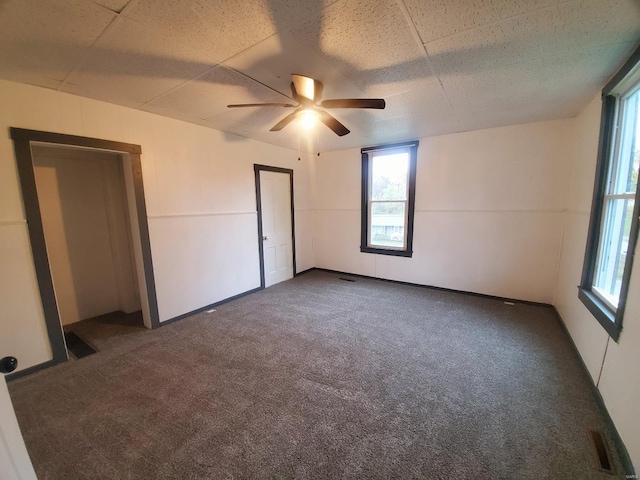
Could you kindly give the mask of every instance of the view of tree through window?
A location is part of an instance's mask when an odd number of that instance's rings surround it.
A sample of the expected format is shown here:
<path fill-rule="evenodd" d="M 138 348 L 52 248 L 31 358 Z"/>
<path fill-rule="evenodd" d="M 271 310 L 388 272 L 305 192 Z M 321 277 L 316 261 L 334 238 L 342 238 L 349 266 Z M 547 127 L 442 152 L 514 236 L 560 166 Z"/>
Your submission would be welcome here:
<path fill-rule="evenodd" d="M 400 248 L 404 248 L 406 240 L 405 233 L 408 193 L 409 155 L 407 151 L 402 153 L 382 154 L 373 155 L 371 159 L 370 231 L 369 244 Z"/>

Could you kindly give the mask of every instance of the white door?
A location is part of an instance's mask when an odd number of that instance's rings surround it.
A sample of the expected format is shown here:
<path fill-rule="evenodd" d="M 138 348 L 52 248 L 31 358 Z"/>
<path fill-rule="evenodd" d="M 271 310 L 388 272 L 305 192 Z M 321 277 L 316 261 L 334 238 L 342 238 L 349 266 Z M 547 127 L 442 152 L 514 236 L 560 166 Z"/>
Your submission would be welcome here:
<path fill-rule="evenodd" d="M 34 480 L 37 478 L 25 446 L 23 440 L 15 415 L 4 377 L 1 373 L 0 375 L 0 478 L 4 480 Z"/>
<path fill-rule="evenodd" d="M 291 197 L 290 178 L 289 174 L 267 171 L 260 171 L 260 188 L 262 215 L 264 270 L 265 276 L 265 288 L 293 277 L 292 215 L 291 208 Z"/>

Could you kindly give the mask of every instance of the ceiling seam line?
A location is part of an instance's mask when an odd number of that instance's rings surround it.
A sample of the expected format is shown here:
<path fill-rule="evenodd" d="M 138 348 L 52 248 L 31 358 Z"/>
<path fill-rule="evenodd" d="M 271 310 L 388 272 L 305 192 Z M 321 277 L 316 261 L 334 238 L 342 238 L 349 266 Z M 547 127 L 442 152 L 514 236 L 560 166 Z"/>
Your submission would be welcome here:
<path fill-rule="evenodd" d="M 200 78 L 205 76 L 214 70 L 218 68 L 222 67 L 235 72 L 260 84 L 292 100 L 289 96 L 285 95 L 271 87 L 237 70 L 227 66 L 222 65 L 222 63 L 218 63 L 212 67 L 198 74 L 193 77 L 186 80 L 166 91 L 142 104 L 136 108 L 140 109 L 144 106 L 152 104 L 155 101 L 162 98 L 167 95 L 173 92 L 177 89 L 187 84 Z M 206 121 L 211 117 L 200 119 Z"/>
<path fill-rule="evenodd" d="M 264 42 L 275 36 L 279 36 L 278 32 L 275 32 L 267 37 L 262 39 L 243 49 L 220 61 L 220 64 L 223 64 L 233 59 L 247 51 Z"/>
<path fill-rule="evenodd" d="M 109 32 L 120 22 L 122 17 L 119 14 L 107 9 L 115 15 L 114 17 L 100 34 L 91 44 L 85 51 L 81 58 L 71 70 L 65 77 L 56 91 L 62 91 L 62 88 L 67 84 L 69 77 L 75 73 L 79 68 L 90 56 L 91 51 L 96 44 Z"/>
<path fill-rule="evenodd" d="M 571 50 L 561 54 L 556 54 L 536 57 L 531 59 L 510 63 L 506 63 L 491 67 L 486 70 L 494 70 L 498 68 L 508 67 L 538 62 L 542 60 L 558 58 L 566 56 L 572 56 L 576 54 L 585 54 L 595 49 L 605 47 L 610 47 L 620 45 L 626 45 L 628 44 L 635 45 L 639 42 L 633 41 L 623 41 L 625 42 L 603 43 L 591 46 L 581 49 Z M 477 73 L 482 72 L 479 69 Z M 424 46 L 426 50 L 426 44 Z"/>
<path fill-rule="evenodd" d="M 119 16 L 123 18 L 128 22 L 135 24 L 138 28 L 162 36 L 167 35 L 161 28 L 157 28 L 157 26 L 150 25 L 144 22 L 144 20 L 139 20 L 127 15 L 126 11 L 131 9 L 129 5 L 135 5 L 139 0 L 131 0 L 131 1 Z M 205 54 L 210 61 L 215 62 L 216 66 L 222 64 L 222 61 Z M 173 42 L 176 43 L 185 48 L 188 48 L 188 45 L 181 40 L 175 40 L 174 38 Z"/>
<path fill-rule="evenodd" d="M 295 101 L 291 96 L 284 94 L 276 89 L 240 71 L 236 69 L 226 66 L 224 67 L 235 72 L 262 85 L 267 88 L 293 101 Z"/>
<path fill-rule="evenodd" d="M 397 0 L 396 4 L 397 4 L 405 18 L 405 20 L 408 24 L 410 32 L 414 39 L 418 44 L 421 51 L 425 59 L 431 75 L 436 78 L 440 86 L 444 96 L 450 108 L 459 127 L 463 127 L 458 115 L 454 108 L 452 103 L 440 78 L 433 66 L 426 47 L 403 0 Z"/>
<path fill-rule="evenodd" d="M 128 21 L 132 22 L 143 28 L 157 33 L 156 29 L 144 25 L 137 21 L 132 19 L 126 15 L 126 11 L 129 10 L 138 3 L 138 0 L 130 0 L 119 13 L 104 7 L 109 11 L 116 15 L 105 29 L 87 49 L 87 53 L 82 58 L 65 77 L 65 78 L 57 89 L 59 92 L 66 85 L 69 77 L 78 70 L 78 69 L 89 56 L 88 52 L 112 29 L 124 18 Z M 216 64 L 204 71 L 182 82 L 178 85 L 147 101 L 137 105 L 134 109 L 139 110 L 144 106 L 170 93 L 176 89 L 191 81 L 196 79 L 201 76 L 205 75 L 222 64 L 211 57 Z"/>
<path fill-rule="evenodd" d="M 229 61 L 260 44 L 276 36 L 280 36 L 278 32 L 273 34 L 234 54 L 221 61 L 220 65 L 224 67 L 248 78 L 293 101 L 294 99 L 290 96 L 281 92 L 274 88 L 269 86 L 250 76 L 234 68 L 225 64 Z M 335 0 L 334 4 L 335 3 L 340 0 Z"/>
<path fill-rule="evenodd" d="M 476 26 L 450 34 L 430 40 L 426 44 L 435 42 L 455 36 L 460 34 L 469 32 L 488 26 L 494 25 L 500 23 L 504 21 L 537 12 L 547 9 L 553 8 L 577 2 L 579 0 L 565 0 L 567 1 L 562 1 L 556 4 L 544 6 L 536 9 L 513 15 Z"/>
<path fill-rule="evenodd" d="M 198 73 L 166 91 L 151 99 L 145 102 L 143 102 L 135 109 L 139 109 L 140 107 L 158 99 L 171 92 L 177 88 L 208 73 L 214 69 L 222 65 L 222 62 L 214 58 L 207 55 L 207 60 L 214 64 L 202 72 Z M 139 0 L 131 0 L 125 7 L 120 15 L 125 18 L 127 22 L 131 22 L 140 28 L 157 34 L 162 34 L 159 30 L 154 27 L 132 18 L 126 15 L 126 11 L 131 9 Z M 187 47 L 182 41 L 178 41 L 182 47 Z"/>
<path fill-rule="evenodd" d="M 217 64 L 194 76 L 185 80 L 147 101 L 143 103 L 138 107 L 139 110 L 142 106 L 148 105 L 157 100 L 160 99 L 186 84 L 196 80 L 208 74 L 220 66 L 221 64 L 217 63 Z"/>
<path fill-rule="evenodd" d="M 140 0 L 129 0 L 126 5 L 122 8 L 120 12 L 118 12 L 120 16 L 121 15 L 126 16 L 127 11 L 132 9 L 138 2 Z"/>

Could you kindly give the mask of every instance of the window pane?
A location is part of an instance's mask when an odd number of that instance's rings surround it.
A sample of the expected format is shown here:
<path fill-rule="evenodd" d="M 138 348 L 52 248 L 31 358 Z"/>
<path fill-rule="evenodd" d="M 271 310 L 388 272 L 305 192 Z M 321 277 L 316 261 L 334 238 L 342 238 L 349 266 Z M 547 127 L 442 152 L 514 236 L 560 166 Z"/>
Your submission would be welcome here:
<path fill-rule="evenodd" d="M 604 224 L 598 256 L 598 261 L 594 284 L 594 289 L 617 309 L 621 289 L 622 279 L 629 242 L 629 238 L 634 206 L 634 199 L 609 199 L 605 205 Z"/>
<path fill-rule="evenodd" d="M 640 125 L 639 118 L 640 111 L 639 107 L 640 91 L 636 91 L 634 94 L 626 98 L 621 104 L 623 111 L 622 124 L 618 160 L 612 164 L 613 171 L 610 192 L 616 194 L 635 193 L 638 179 L 638 167 L 640 159 L 640 146 L 638 141 Z"/>
<path fill-rule="evenodd" d="M 406 152 L 393 154 L 383 155 L 374 155 L 371 162 L 372 167 L 371 180 L 371 200 L 406 200 L 408 195 L 407 191 L 409 158 L 409 154 Z"/>
<path fill-rule="evenodd" d="M 370 245 L 400 248 L 404 248 L 405 244 L 405 236 L 406 202 L 386 202 L 382 203 L 372 202 L 371 204 L 370 241 Z"/>

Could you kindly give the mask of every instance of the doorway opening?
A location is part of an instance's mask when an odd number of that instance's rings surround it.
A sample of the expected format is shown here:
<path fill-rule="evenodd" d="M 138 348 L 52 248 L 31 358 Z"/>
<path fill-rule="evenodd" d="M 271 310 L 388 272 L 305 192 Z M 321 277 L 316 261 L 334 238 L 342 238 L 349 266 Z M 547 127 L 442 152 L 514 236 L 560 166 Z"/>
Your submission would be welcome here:
<path fill-rule="evenodd" d="M 34 144 L 31 149 L 39 204 L 57 305 L 68 353 L 78 359 L 103 349 L 120 335 L 144 328 L 139 288 L 133 253 L 133 247 L 122 155 L 110 152 L 45 144 Z"/>
<path fill-rule="evenodd" d="M 34 261 L 53 358 L 50 362 L 17 372 L 21 374 L 67 360 L 69 352 L 77 359 L 83 355 L 72 350 L 81 339 L 80 351 L 90 352 L 92 347 L 108 345 L 124 334 L 137 330 L 156 328 L 159 324 L 143 188 L 139 146 L 104 140 L 11 128 Z"/>
<path fill-rule="evenodd" d="M 254 164 L 256 188 L 256 193 L 261 284 L 262 289 L 296 276 L 294 199 L 293 182 L 293 170 L 276 167 Z"/>

